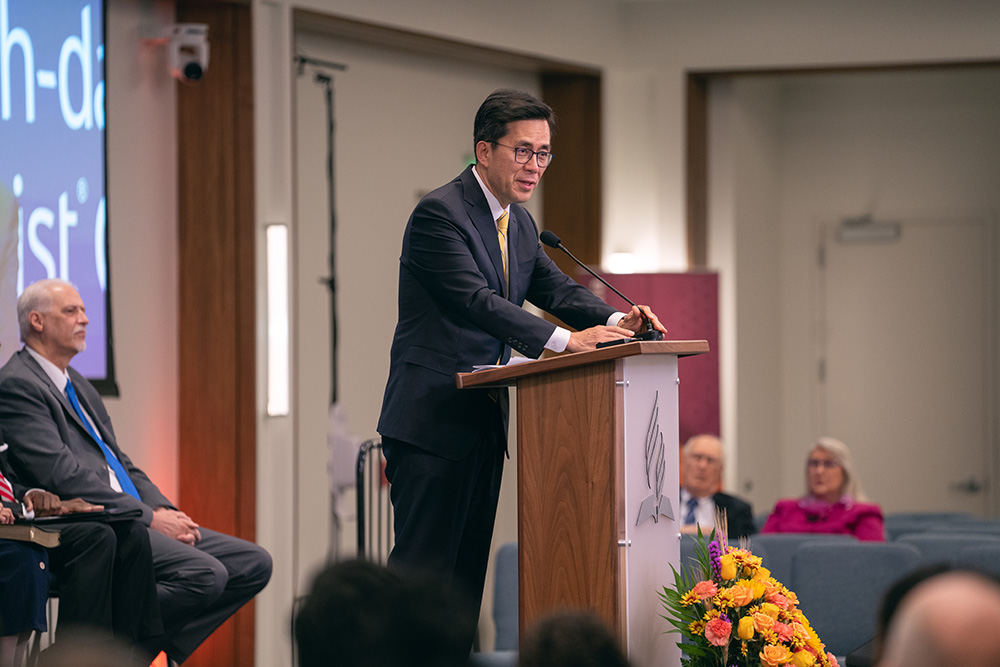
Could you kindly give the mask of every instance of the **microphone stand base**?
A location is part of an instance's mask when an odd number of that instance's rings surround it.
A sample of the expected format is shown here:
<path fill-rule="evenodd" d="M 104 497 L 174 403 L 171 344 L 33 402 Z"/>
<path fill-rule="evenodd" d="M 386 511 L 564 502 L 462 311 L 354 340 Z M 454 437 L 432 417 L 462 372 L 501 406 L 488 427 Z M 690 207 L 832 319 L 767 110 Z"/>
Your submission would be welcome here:
<path fill-rule="evenodd" d="M 656 341 L 663 340 L 663 336 L 662 332 L 655 330 L 651 330 L 635 334 L 632 337 L 598 343 L 596 344 L 596 348 L 599 349 L 616 345 L 645 341 Z"/>

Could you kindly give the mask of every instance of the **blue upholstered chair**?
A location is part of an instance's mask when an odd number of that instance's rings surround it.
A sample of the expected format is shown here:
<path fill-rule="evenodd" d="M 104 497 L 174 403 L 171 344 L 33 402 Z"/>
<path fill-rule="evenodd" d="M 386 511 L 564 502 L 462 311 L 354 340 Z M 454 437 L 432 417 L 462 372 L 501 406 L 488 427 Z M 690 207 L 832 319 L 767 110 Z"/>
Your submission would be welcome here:
<path fill-rule="evenodd" d="M 891 541 L 907 534 L 935 531 L 939 526 L 972 519 L 971 515 L 962 513 L 926 512 L 897 512 L 884 515 L 884 527 L 887 540 Z"/>
<path fill-rule="evenodd" d="M 959 532 L 935 532 L 927 532 L 909 533 L 900 536 L 895 542 L 910 544 L 916 547 L 921 553 L 921 564 L 927 566 L 942 564 L 953 566 L 959 565 L 961 552 L 968 547 L 984 545 L 995 545 L 1000 546 L 1000 534 Z"/>
<path fill-rule="evenodd" d="M 961 550 L 956 559 L 956 565 L 961 566 L 972 567 L 991 574 L 1000 578 L 1000 542 L 996 543 L 983 543 L 978 545 L 965 547 Z"/>
<path fill-rule="evenodd" d="M 519 628 L 518 609 L 518 551 L 516 541 L 503 544 L 497 551 L 495 562 L 493 614 L 496 637 L 493 652 L 472 653 L 469 662 L 470 667 L 516 667 L 518 660 Z"/>
<path fill-rule="evenodd" d="M 516 542 L 510 542 L 501 546 L 497 551 L 495 576 L 493 614 L 496 633 L 495 647 L 496 651 L 505 650 L 517 650 L 519 637 L 518 602 L 518 551 Z"/>
<path fill-rule="evenodd" d="M 791 588 L 798 596 L 799 606 L 830 652 L 837 656 L 844 656 L 875 636 L 878 610 L 885 592 L 895 581 L 921 567 L 921 554 L 914 545 L 897 542 L 862 542 L 852 541 L 807 542 L 797 548 L 792 558 Z"/>
<path fill-rule="evenodd" d="M 753 553 L 760 556 L 764 559 L 763 566 L 770 570 L 772 576 L 783 584 L 790 587 L 792 556 L 800 545 L 809 542 L 857 542 L 853 536 L 843 535 L 803 533 L 764 533 L 751 536 L 750 541 L 750 548 Z"/>

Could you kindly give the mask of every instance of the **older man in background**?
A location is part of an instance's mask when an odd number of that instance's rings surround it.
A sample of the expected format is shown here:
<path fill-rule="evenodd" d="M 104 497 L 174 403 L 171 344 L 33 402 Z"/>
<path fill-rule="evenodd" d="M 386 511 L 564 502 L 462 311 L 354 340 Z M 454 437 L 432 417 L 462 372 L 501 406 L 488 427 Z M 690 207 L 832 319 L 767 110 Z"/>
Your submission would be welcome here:
<path fill-rule="evenodd" d="M 723 463 L 723 449 L 719 438 L 713 435 L 701 434 L 692 437 L 683 445 L 681 459 L 681 492 L 682 532 L 695 533 L 699 526 L 704 533 L 709 534 L 714 527 L 716 510 L 725 510 L 728 522 L 728 538 L 736 538 L 748 536 L 756 532 L 750 504 L 736 497 L 721 491 Z"/>

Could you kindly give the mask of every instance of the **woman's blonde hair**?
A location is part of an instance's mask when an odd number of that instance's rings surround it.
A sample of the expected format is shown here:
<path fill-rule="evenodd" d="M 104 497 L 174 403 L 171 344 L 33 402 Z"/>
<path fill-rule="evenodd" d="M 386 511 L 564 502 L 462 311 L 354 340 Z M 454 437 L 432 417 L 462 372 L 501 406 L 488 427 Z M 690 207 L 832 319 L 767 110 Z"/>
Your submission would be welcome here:
<path fill-rule="evenodd" d="M 840 491 L 841 496 L 845 495 L 858 502 L 869 502 L 863 490 L 854 466 L 852 457 L 849 449 L 845 443 L 837 439 L 825 436 L 817 439 L 810 451 L 820 449 L 832 456 L 841 468 L 843 475 L 843 481 Z"/>

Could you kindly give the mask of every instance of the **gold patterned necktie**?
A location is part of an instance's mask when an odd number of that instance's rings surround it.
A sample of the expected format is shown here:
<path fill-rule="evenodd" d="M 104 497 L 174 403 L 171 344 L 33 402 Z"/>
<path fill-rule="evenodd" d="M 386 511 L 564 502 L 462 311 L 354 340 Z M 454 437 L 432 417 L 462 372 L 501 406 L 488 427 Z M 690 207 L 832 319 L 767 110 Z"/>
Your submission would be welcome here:
<path fill-rule="evenodd" d="M 508 287 L 507 288 L 509 291 L 508 265 L 507 248 L 507 236 L 509 216 L 507 211 L 503 211 L 497 220 L 498 240 L 501 252 L 504 272 L 505 283 Z M 501 351 L 501 356 L 497 363 L 501 364 L 503 355 Z"/>
<path fill-rule="evenodd" d="M 503 211 L 497 220 L 498 232 L 498 239 L 501 251 L 504 273 L 505 283 L 508 279 L 507 237 L 509 215 L 507 211 Z"/>

